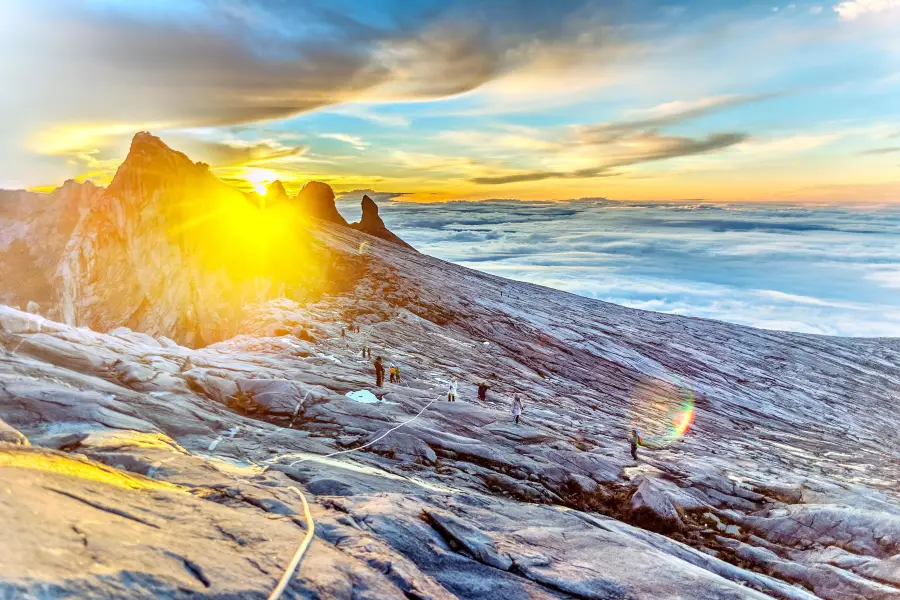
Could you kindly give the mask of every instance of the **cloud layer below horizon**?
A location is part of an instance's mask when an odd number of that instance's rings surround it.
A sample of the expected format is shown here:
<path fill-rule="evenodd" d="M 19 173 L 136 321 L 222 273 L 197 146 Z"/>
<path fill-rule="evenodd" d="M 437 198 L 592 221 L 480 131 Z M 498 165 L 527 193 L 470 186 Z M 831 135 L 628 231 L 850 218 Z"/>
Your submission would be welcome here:
<path fill-rule="evenodd" d="M 498 201 L 419 204 L 397 201 L 382 202 L 381 213 L 388 227 L 423 252 L 476 269 L 631 307 L 715 319 L 763 328 L 841 336 L 900 337 L 900 209 L 701 204 L 693 203 L 630 203 L 591 200 L 557 203 Z M 338 202 L 347 220 L 359 218 L 356 197 Z"/>

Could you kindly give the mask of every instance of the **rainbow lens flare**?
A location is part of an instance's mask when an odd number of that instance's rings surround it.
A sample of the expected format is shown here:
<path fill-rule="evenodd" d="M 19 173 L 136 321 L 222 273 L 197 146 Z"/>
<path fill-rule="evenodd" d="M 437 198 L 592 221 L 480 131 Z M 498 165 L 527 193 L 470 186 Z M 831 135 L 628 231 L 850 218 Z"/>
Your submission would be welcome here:
<path fill-rule="evenodd" d="M 639 431 L 645 444 L 652 446 L 666 446 L 680 439 L 689 431 L 695 420 L 694 401 L 693 391 L 686 385 L 673 383 L 657 379 L 646 379 L 633 388 L 630 401 L 631 426 Z"/>

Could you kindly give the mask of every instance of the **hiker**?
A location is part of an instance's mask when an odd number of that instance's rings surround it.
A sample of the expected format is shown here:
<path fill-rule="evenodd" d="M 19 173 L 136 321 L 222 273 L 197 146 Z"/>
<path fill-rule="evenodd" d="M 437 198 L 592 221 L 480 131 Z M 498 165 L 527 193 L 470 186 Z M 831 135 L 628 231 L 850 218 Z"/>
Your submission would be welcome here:
<path fill-rule="evenodd" d="M 361 353 L 363 358 L 366 358 L 366 348 L 364 344 L 361 348 Z"/>
<path fill-rule="evenodd" d="M 643 441 L 637 429 L 633 429 L 630 438 L 630 442 L 631 454 L 634 460 L 638 460 L 637 451 L 638 446 L 644 446 Z"/>
<path fill-rule="evenodd" d="M 455 376 L 453 378 L 448 391 L 448 402 L 455 402 L 456 400 L 458 389 L 458 380 Z"/>
<path fill-rule="evenodd" d="M 347 328 L 343 327 L 341 329 L 341 337 L 344 338 L 346 337 L 346 329 Z"/>
<path fill-rule="evenodd" d="M 512 402 L 511 410 L 517 425 L 519 424 L 520 416 L 524 409 L 524 406 L 519 394 L 515 394 L 514 398 Z"/>
<path fill-rule="evenodd" d="M 396 383 L 399 384 L 401 383 L 401 377 L 400 366 L 398 365 L 396 366 L 395 367 L 395 371 Z"/>
<path fill-rule="evenodd" d="M 483 402 L 486 401 L 486 397 L 487 391 L 489 387 L 486 382 L 481 382 L 478 387 L 478 399 Z"/>
<path fill-rule="evenodd" d="M 385 370 L 381 356 L 377 356 L 374 362 L 374 365 L 376 373 L 376 387 L 382 387 L 384 378 L 384 374 Z"/>
<path fill-rule="evenodd" d="M 391 365 L 389 369 L 389 379 L 390 383 L 395 383 L 396 379 L 396 366 L 392 364 Z"/>

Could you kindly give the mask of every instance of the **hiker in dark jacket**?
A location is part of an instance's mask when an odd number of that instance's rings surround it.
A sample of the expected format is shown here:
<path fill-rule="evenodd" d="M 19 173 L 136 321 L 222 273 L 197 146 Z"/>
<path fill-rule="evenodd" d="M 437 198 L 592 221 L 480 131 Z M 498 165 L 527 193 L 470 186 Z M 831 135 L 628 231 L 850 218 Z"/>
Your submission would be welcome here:
<path fill-rule="evenodd" d="M 478 398 L 481 402 L 486 401 L 486 394 L 489 387 L 486 382 L 481 382 L 478 387 Z"/>
<path fill-rule="evenodd" d="M 383 385 L 385 369 L 383 363 L 381 356 L 377 356 L 374 362 L 374 365 L 376 373 L 376 384 L 379 388 Z"/>
<path fill-rule="evenodd" d="M 633 429 L 630 438 L 630 442 L 631 454 L 634 460 L 638 460 L 637 451 L 638 446 L 644 446 L 643 441 L 637 429 Z"/>

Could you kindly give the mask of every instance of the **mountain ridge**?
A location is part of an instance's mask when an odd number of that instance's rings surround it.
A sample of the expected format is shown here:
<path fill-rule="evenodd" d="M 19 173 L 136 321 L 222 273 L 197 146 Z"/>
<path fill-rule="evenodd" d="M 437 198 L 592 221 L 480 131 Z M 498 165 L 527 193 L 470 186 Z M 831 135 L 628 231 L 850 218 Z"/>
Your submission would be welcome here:
<path fill-rule="evenodd" d="M 331 257 L 328 248 L 314 245 L 305 231 L 319 218 L 346 226 L 334 203 L 334 193 L 326 183 L 312 182 L 290 199 L 280 182 L 274 182 L 258 201 L 218 180 L 205 163 L 195 162 L 146 131 L 135 135 L 127 155 L 107 188 L 91 188 L 92 198 L 67 230 L 42 234 L 57 240 L 58 250 L 46 260 L 47 284 L 38 280 L 29 288 L 42 297 L 9 294 L 7 303 L 24 305 L 35 299 L 45 313 L 67 322 L 105 331 L 124 326 L 167 336 L 192 345 L 202 345 L 230 337 L 245 304 L 283 296 L 299 298 L 345 284 L 337 272 L 347 275 L 359 268 L 359 261 L 344 254 Z M 42 244 L 22 239 L 7 264 L 27 263 L 27 254 L 42 254 Z M 74 186 L 67 183 L 53 194 L 73 195 Z M 29 246 L 29 253 L 22 253 L 22 244 Z"/>

